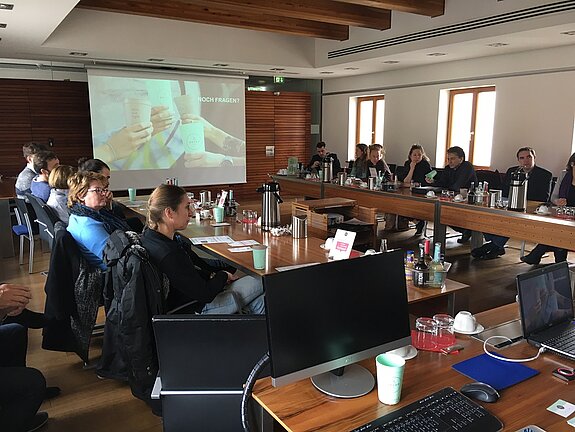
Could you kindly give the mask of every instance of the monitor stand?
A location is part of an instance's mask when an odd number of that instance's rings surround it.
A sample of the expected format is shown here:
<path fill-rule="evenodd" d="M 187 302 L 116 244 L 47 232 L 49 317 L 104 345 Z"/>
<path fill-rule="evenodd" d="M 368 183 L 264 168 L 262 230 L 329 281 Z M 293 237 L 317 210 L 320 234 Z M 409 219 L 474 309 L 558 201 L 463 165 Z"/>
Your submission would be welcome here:
<path fill-rule="evenodd" d="M 344 368 L 344 373 L 338 376 L 334 371 L 321 374 L 312 377 L 311 381 L 316 388 L 330 396 L 342 398 L 353 398 L 362 396 L 368 393 L 374 388 L 375 384 L 374 376 L 365 368 L 356 364 L 352 364 Z"/>

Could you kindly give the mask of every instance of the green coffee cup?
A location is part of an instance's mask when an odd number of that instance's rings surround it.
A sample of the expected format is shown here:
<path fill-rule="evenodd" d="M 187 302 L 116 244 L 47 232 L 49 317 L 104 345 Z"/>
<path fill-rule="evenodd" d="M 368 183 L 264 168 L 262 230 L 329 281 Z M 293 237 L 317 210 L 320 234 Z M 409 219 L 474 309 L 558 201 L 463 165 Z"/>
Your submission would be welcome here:
<path fill-rule="evenodd" d="M 261 245 L 257 244 L 259 245 L 253 245 L 252 248 L 254 268 L 257 269 L 265 269 L 266 265 L 266 260 L 267 246 L 265 245 Z"/>

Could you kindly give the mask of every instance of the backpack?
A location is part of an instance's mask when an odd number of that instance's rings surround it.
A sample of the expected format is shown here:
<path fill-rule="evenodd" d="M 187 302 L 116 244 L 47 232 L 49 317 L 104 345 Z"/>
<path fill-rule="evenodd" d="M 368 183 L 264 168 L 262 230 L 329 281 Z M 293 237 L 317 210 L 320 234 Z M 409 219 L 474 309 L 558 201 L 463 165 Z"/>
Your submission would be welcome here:
<path fill-rule="evenodd" d="M 139 236 L 136 232 L 116 230 L 110 236 L 104 249 L 103 258 L 108 267 L 105 296 L 106 318 L 102 354 L 97 371 L 98 375 L 128 381 L 134 396 L 148 402 L 158 370 L 158 362 L 152 324 L 152 316 L 165 313 L 165 300 L 168 288 L 163 276 L 150 261 L 147 251 L 141 244 Z"/>

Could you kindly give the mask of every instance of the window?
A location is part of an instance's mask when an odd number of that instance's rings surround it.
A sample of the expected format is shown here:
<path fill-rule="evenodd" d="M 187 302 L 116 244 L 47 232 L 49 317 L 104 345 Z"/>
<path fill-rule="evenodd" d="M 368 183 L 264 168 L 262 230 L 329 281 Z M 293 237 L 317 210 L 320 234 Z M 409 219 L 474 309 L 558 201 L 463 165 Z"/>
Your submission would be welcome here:
<path fill-rule="evenodd" d="M 448 121 L 447 148 L 458 146 L 464 150 L 469 161 L 476 167 L 489 168 L 491 161 L 496 92 L 494 86 L 486 87 L 451 90 L 449 96 L 449 112 Z"/>
<path fill-rule="evenodd" d="M 383 144 L 384 118 L 384 113 L 385 103 L 383 94 L 378 96 L 360 97 L 357 99 L 356 118 L 357 116 L 356 130 L 356 142 L 353 144 L 362 143 L 369 145 L 376 143 Z"/>

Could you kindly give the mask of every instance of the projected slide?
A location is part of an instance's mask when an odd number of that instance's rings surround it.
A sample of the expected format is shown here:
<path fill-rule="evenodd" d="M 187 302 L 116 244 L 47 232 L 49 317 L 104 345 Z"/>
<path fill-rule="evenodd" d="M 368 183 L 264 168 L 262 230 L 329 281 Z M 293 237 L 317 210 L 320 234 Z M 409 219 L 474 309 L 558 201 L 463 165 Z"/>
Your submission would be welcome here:
<path fill-rule="evenodd" d="M 109 164 L 113 172 L 112 188 L 129 187 L 154 187 L 169 177 L 177 177 L 180 185 L 202 185 L 245 182 L 245 113 L 244 80 L 239 78 L 168 74 L 163 75 L 123 71 L 89 70 L 89 85 L 94 156 Z"/>

